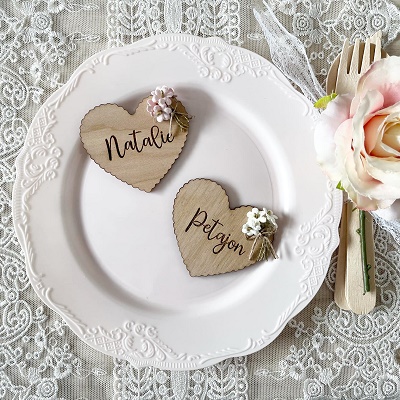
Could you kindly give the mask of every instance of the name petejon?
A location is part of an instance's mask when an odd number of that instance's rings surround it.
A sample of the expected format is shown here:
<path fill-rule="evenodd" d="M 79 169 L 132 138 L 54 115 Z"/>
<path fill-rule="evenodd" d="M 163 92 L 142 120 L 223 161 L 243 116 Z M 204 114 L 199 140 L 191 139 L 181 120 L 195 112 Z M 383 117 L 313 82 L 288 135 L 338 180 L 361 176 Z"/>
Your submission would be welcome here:
<path fill-rule="evenodd" d="M 109 160 L 112 161 L 113 154 L 112 151 L 114 147 L 117 154 L 119 158 L 124 158 L 127 151 L 134 151 L 140 154 L 146 146 L 154 146 L 159 149 L 161 149 L 165 143 L 170 143 L 174 140 L 174 136 L 169 133 L 166 135 L 161 131 L 158 126 L 155 125 L 151 127 L 150 136 L 145 137 L 138 142 L 137 135 L 140 131 L 132 130 L 134 131 L 128 135 L 132 136 L 132 140 L 126 140 L 122 149 L 121 149 L 117 138 L 115 135 L 111 135 L 109 139 L 105 139 L 107 150 Z"/>
<path fill-rule="evenodd" d="M 186 227 L 185 232 L 188 232 L 192 226 L 197 227 L 202 227 L 203 232 L 207 235 L 207 240 L 216 240 L 220 242 L 213 247 L 213 253 L 218 254 L 226 247 L 234 252 L 238 251 L 238 255 L 243 255 L 245 252 L 242 245 L 230 238 L 232 234 L 226 234 L 222 232 L 218 232 L 219 226 L 223 226 L 219 219 L 212 219 L 212 224 L 206 223 L 208 216 L 206 211 L 200 211 L 200 208 L 198 208 L 190 222 Z"/>

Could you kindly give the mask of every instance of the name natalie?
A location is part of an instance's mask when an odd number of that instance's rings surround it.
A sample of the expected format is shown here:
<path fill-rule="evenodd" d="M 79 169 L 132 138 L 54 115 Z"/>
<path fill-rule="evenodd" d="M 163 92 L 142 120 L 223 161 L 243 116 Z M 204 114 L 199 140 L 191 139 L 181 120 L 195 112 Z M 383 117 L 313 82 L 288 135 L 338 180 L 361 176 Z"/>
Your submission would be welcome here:
<path fill-rule="evenodd" d="M 127 140 L 123 143 L 119 142 L 117 137 L 115 135 L 111 135 L 108 139 L 106 137 L 105 142 L 109 161 L 112 161 L 115 154 L 119 158 L 124 158 L 128 152 L 133 152 L 139 154 L 148 146 L 153 147 L 153 146 L 158 149 L 162 148 L 164 144 L 173 142 L 174 136 L 170 133 L 165 134 L 161 131 L 157 125 L 153 125 L 150 131 L 150 135 L 140 139 L 136 136 L 142 131 L 133 130 L 133 132 L 127 135 L 132 136 L 133 139 Z"/>

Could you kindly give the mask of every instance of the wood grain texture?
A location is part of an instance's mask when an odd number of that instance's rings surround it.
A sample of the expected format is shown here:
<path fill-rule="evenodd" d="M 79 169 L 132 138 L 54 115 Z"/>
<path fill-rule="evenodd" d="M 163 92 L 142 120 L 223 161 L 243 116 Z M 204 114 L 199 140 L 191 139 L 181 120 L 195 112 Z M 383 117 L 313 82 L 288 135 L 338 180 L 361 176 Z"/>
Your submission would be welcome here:
<path fill-rule="evenodd" d="M 347 203 L 345 202 L 343 206 L 341 218 L 340 233 L 340 240 L 344 242 L 346 245 L 339 246 L 338 255 L 336 274 L 335 285 L 334 298 L 335 302 L 341 309 L 348 310 L 350 309 L 347 301 L 345 289 L 346 272 L 347 266 Z"/>
<path fill-rule="evenodd" d="M 256 242 L 255 253 L 249 261 L 253 240 L 248 240 L 241 230 L 247 219 L 247 212 L 252 210 L 253 206 L 243 206 L 230 210 L 228 197 L 224 189 L 215 182 L 207 179 L 196 179 L 188 182 L 182 187 L 175 198 L 173 214 L 174 228 L 179 248 L 184 262 L 191 276 L 203 276 L 219 274 L 240 270 L 255 263 L 257 254 L 260 248 L 260 241 Z"/>
<path fill-rule="evenodd" d="M 188 131 L 180 128 L 177 123 L 173 120 L 171 127 L 172 136 L 168 135 L 170 128 L 170 121 L 156 122 L 146 109 L 147 98 L 141 102 L 133 115 L 129 113 L 123 108 L 113 104 L 106 104 L 100 105 L 89 111 L 83 119 L 81 124 L 80 133 L 82 142 L 89 155 L 99 166 L 119 179 L 136 188 L 149 192 L 156 186 L 169 170 L 180 154 L 185 143 Z M 186 113 L 184 106 L 178 101 L 177 112 Z"/>

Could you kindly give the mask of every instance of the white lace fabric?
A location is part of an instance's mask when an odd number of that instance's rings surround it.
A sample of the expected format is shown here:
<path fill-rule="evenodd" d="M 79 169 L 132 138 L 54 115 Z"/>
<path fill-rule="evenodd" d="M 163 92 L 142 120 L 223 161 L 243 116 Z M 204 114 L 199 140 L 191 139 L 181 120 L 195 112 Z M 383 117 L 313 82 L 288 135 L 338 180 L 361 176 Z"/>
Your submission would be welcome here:
<path fill-rule="evenodd" d="M 0 398 L 40 400 L 45 399 L 92 399 L 113 398 L 112 376 L 113 364 L 109 358 L 101 354 L 94 354 L 89 347 L 77 339 L 60 317 L 43 305 L 36 295 L 27 278 L 22 251 L 13 230 L 11 193 L 15 174 L 15 159 L 24 142 L 28 127 L 39 106 L 56 88 L 60 87 L 84 58 L 102 48 L 100 37 L 94 26 L 83 33 L 82 26 L 88 25 L 89 16 L 97 11 L 99 5 L 69 1 L 20 1 L 15 0 L 0 3 L 0 213 L 0 272 L 1 276 L 0 297 L 1 326 L 0 331 Z"/>
<path fill-rule="evenodd" d="M 81 342 L 57 315 L 40 302 L 27 278 L 23 255 L 13 229 L 11 192 L 15 176 L 15 159 L 23 144 L 30 122 L 44 100 L 65 82 L 80 63 L 93 54 L 108 47 L 121 46 L 154 34 L 183 32 L 201 36 L 219 36 L 231 44 L 244 47 L 270 59 L 311 99 L 320 96 L 330 63 L 339 52 L 344 38 L 365 38 L 380 29 L 386 44 L 395 39 L 400 29 L 400 11 L 387 0 L 270 0 L 266 3 L 231 0 L 12 0 L 0 3 L 0 311 L 0 399 L 53 400 L 59 399 L 86 400 L 119 399 L 174 400 L 343 399 L 387 399 L 400 397 L 400 378 L 397 352 L 400 332 L 397 316 L 400 285 L 399 267 L 400 226 L 376 217 L 376 230 L 378 305 L 368 316 L 358 316 L 338 309 L 333 302 L 335 263 L 334 257 L 326 282 L 310 305 L 291 322 L 274 342 L 262 351 L 248 357 L 238 357 L 199 371 L 170 372 L 149 368 L 137 369 L 125 362 L 103 355 Z"/>
<path fill-rule="evenodd" d="M 177 400 L 223 399 L 242 400 L 248 399 L 247 392 L 248 391 L 246 357 L 237 357 L 229 359 L 207 368 L 190 371 L 169 371 L 161 370 L 151 367 L 146 367 L 138 369 L 134 367 L 126 361 L 120 360 L 115 360 L 114 377 L 114 385 L 117 399 L 153 399 L 162 400 L 166 399 Z"/>

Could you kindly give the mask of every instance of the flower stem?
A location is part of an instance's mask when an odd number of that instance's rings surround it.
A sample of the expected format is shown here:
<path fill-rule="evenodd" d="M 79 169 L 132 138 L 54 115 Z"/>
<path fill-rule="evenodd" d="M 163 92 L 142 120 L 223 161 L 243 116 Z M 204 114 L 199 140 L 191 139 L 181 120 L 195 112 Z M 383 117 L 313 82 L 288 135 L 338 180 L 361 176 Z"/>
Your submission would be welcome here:
<path fill-rule="evenodd" d="M 364 293 L 370 292 L 369 272 L 371 265 L 367 261 L 366 235 L 365 228 L 365 210 L 359 210 L 359 221 L 360 227 L 357 231 L 360 236 L 361 256 L 363 273 Z"/>

